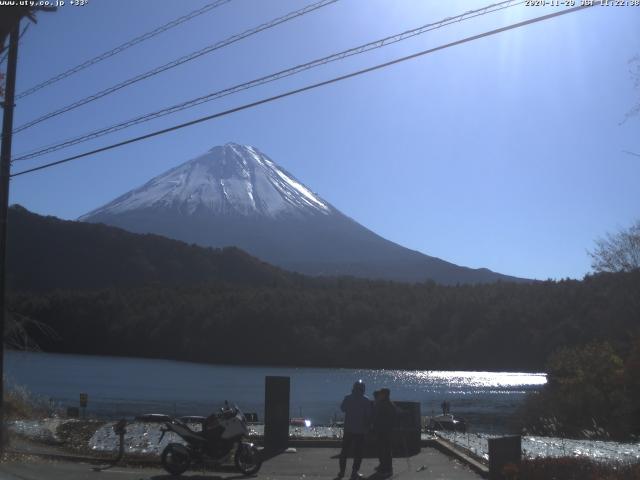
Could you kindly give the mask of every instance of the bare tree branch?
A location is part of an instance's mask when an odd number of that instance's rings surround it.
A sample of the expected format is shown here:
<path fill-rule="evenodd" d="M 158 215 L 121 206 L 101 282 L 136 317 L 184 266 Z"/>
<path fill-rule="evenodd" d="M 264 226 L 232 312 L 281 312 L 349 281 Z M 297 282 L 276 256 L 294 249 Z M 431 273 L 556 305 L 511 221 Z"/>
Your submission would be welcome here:
<path fill-rule="evenodd" d="M 633 84 L 634 88 L 640 93 L 640 55 L 635 55 L 628 61 L 629 67 L 629 71 Z M 640 99 L 638 99 L 637 103 L 626 113 L 623 119 L 620 123 L 621 126 L 623 124 L 632 117 L 640 113 Z"/>
<path fill-rule="evenodd" d="M 36 330 L 44 336 L 52 339 L 58 338 L 54 330 L 46 324 L 17 313 L 9 311 L 5 325 L 4 339 L 5 345 L 9 348 L 20 350 L 40 351 L 38 344 L 32 338 L 28 331 Z"/>
<path fill-rule="evenodd" d="M 592 267 L 595 272 L 612 272 L 629 271 L 640 268 L 640 219 L 626 230 L 622 230 L 614 234 L 608 234 L 604 237 L 596 240 L 596 245 L 595 250 L 588 252 L 592 259 Z"/>

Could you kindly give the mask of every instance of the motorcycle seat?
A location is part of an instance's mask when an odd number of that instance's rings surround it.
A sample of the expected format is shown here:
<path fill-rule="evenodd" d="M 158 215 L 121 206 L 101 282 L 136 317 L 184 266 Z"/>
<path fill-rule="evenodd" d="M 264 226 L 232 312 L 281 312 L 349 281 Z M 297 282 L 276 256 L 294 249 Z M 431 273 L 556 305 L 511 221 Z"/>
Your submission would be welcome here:
<path fill-rule="evenodd" d="M 206 442 L 206 438 L 202 432 L 197 432 L 188 427 L 189 426 L 182 422 L 178 422 L 174 421 L 171 428 L 174 432 L 186 439 L 197 441 Z"/>

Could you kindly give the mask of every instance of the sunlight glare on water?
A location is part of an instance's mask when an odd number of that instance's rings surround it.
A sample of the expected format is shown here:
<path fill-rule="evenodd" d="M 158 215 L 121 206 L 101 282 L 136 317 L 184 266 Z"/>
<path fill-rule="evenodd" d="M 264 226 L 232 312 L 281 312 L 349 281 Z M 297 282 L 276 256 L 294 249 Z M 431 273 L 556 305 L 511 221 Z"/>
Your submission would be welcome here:
<path fill-rule="evenodd" d="M 491 372 L 457 371 L 397 371 L 407 382 L 412 377 L 421 382 L 437 381 L 439 383 L 447 383 L 451 388 L 462 387 L 467 388 L 471 387 L 494 388 L 498 389 L 501 387 L 514 387 L 526 385 L 533 386 L 543 386 L 547 381 L 545 373 Z"/>
<path fill-rule="evenodd" d="M 411 388 L 425 392 L 442 392 L 444 386 L 448 391 L 459 394 L 484 392 L 522 393 L 532 389 L 539 388 L 546 384 L 547 380 L 544 373 L 499 372 L 475 371 L 414 371 L 392 370 L 378 370 L 374 376 L 380 380 L 386 378 L 395 384 L 400 384 L 405 388 Z"/>

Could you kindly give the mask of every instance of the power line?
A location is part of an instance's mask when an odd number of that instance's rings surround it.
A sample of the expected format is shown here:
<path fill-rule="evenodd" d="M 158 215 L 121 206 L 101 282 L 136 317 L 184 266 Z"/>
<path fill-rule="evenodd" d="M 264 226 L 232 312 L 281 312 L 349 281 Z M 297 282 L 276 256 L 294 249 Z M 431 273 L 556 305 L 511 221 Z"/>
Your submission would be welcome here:
<path fill-rule="evenodd" d="M 442 50 L 528 25 L 571 13 L 594 6 L 595 4 L 585 4 L 520 22 L 488 31 L 402 57 L 320 82 L 289 91 L 230 109 L 156 131 L 116 143 L 35 167 L 13 173 L 11 177 L 23 175 L 45 169 L 99 153 L 137 142 L 207 121 L 278 100 L 284 98 L 378 70 Z"/>
<path fill-rule="evenodd" d="M 238 34 L 233 35 L 223 40 L 181 57 L 146 72 L 133 77 L 94 94 L 79 100 L 59 109 L 44 115 L 26 123 L 14 129 L 14 134 L 29 128 L 44 121 L 70 111 L 91 102 L 104 97 L 121 89 L 146 79 L 200 57 L 204 55 L 227 46 L 243 39 L 301 16 L 338 1 L 339 0 L 320 0 L 301 9 L 296 10 Z"/>
<path fill-rule="evenodd" d="M 622 150 L 622 152 L 632 156 L 640 157 L 640 153 L 633 152 L 628 150 Z"/>
<path fill-rule="evenodd" d="M 168 30 L 184 23 L 208 12 L 224 4 L 228 3 L 233 0 L 217 0 L 187 14 L 177 18 L 163 25 L 130 40 L 114 48 L 92 58 L 44 81 L 22 92 L 16 96 L 16 99 L 24 98 L 42 89 L 83 70 L 104 60 L 120 53 L 136 45 L 152 38 Z"/>
<path fill-rule="evenodd" d="M 447 18 L 355 47 L 268 75 L 171 106 L 133 118 L 117 124 L 87 133 L 65 141 L 39 148 L 28 153 L 22 154 L 13 159 L 14 162 L 32 159 L 56 151 L 91 140 L 155 119 L 252 88 L 300 73 L 307 70 L 393 44 L 442 27 L 522 4 L 524 1 L 507 0 L 478 9 L 469 11 L 462 14 Z"/>

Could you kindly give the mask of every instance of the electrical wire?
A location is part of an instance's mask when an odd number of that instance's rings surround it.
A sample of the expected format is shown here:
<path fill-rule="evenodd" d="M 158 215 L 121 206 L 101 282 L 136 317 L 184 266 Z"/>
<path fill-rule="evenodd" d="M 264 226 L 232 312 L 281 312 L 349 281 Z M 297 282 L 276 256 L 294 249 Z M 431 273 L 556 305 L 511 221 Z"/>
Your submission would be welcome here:
<path fill-rule="evenodd" d="M 187 14 L 177 18 L 163 25 L 130 40 L 114 48 L 92 58 L 46 80 L 16 95 L 16 99 L 21 99 L 74 74 L 79 72 L 106 59 L 118 54 L 136 45 L 152 38 L 162 33 L 208 12 L 224 4 L 228 3 L 233 0 L 217 0 Z"/>
<path fill-rule="evenodd" d="M 25 130 L 44 121 L 68 112 L 120 90 L 131 85 L 154 76 L 219 49 L 220 49 L 253 35 L 309 13 L 318 9 L 337 2 L 339 0 L 322 0 L 297 10 L 296 10 L 238 34 L 233 35 L 223 40 L 181 57 L 141 74 L 135 76 L 101 91 L 72 103 L 66 106 L 30 121 L 12 130 L 14 134 Z"/>
<path fill-rule="evenodd" d="M 15 177 L 46 169 L 82 158 L 161 135 L 207 121 L 225 116 L 294 95 L 338 82 L 410 60 L 442 50 L 518 28 L 589 8 L 595 5 L 595 1 L 593 4 L 585 4 L 523 21 L 488 31 L 415 53 L 323 81 L 292 90 L 233 108 L 196 119 L 116 143 L 35 167 L 20 171 L 9 176 Z"/>
<path fill-rule="evenodd" d="M 149 121 L 193 107 L 252 88 L 300 73 L 307 70 L 393 44 L 442 27 L 522 4 L 524 1 L 507 0 L 478 9 L 469 11 L 412 29 L 330 55 L 243 83 L 152 112 L 138 116 L 114 125 L 86 133 L 59 143 L 50 145 L 16 156 L 12 161 L 21 161 L 28 160 L 91 140 Z"/>

